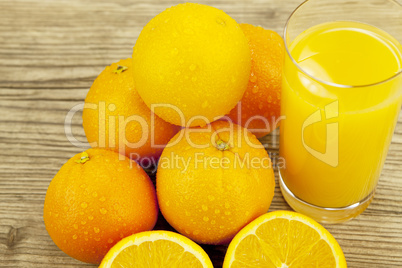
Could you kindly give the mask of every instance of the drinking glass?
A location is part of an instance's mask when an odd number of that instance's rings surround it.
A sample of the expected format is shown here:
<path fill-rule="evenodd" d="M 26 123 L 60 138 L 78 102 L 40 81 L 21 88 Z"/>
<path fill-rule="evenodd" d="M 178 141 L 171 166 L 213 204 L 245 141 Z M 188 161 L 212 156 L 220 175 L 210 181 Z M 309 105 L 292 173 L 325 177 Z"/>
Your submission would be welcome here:
<path fill-rule="evenodd" d="M 307 0 L 293 12 L 286 25 L 284 33 L 286 52 L 283 73 L 281 112 L 283 119 L 280 124 L 280 156 L 284 158 L 284 165 L 279 170 L 281 191 L 288 204 L 294 209 L 323 223 L 336 223 L 346 221 L 355 217 L 364 211 L 372 200 L 388 150 L 401 106 L 402 94 L 402 6 L 398 2 L 389 0 L 357 0 L 353 1 L 315 0 Z"/>

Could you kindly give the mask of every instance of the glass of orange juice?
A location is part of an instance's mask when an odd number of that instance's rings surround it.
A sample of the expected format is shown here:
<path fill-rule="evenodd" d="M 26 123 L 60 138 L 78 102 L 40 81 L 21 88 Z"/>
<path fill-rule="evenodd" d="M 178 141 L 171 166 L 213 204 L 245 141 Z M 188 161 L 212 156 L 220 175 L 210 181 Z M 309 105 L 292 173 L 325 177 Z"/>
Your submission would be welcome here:
<path fill-rule="evenodd" d="M 285 199 L 292 208 L 321 222 L 336 223 L 352 219 L 364 211 L 372 200 L 381 171 L 384 163 L 401 106 L 402 94 L 402 7 L 398 2 L 389 0 L 359 0 L 353 1 L 307 0 L 293 12 L 287 23 L 284 34 L 286 53 L 283 75 L 281 113 L 284 118 L 280 126 L 280 156 L 284 158 L 285 165 L 279 169 L 281 190 Z"/>

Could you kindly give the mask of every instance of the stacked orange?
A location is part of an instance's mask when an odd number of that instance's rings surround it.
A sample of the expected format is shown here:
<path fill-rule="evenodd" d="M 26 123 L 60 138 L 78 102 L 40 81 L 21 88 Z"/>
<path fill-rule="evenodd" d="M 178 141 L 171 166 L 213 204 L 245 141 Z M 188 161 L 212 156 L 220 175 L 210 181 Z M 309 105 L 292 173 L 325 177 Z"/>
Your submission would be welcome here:
<path fill-rule="evenodd" d="M 251 62 L 252 66 L 247 89 L 238 105 L 230 111 L 228 115 L 233 122 L 247 128 L 259 138 L 265 136 L 279 126 L 282 76 L 282 67 L 284 59 L 284 44 L 282 39 L 276 32 L 248 24 L 239 24 L 248 39 L 251 52 Z"/>
<path fill-rule="evenodd" d="M 146 162 L 155 163 L 162 152 L 163 148 L 167 143 L 180 129 L 180 127 L 170 124 L 161 119 L 152 112 L 145 104 L 140 97 L 134 85 L 133 74 L 132 60 L 129 58 L 110 65 L 105 68 L 94 81 L 85 99 L 85 107 L 83 111 L 83 126 L 88 141 L 92 147 L 108 149 L 122 154 L 146 166 L 149 163 L 142 163 L 141 159 L 148 160 Z"/>
<path fill-rule="evenodd" d="M 57 246 L 67 254 L 81 261 L 98 264 L 112 246 L 125 237 L 138 232 L 150 230 L 154 227 L 158 214 L 158 209 L 154 187 L 148 175 L 135 163 L 123 156 L 123 161 L 116 152 L 100 149 L 90 149 L 74 156 L 64 164 L 51 182 L 47 191 L 44 207 L 44 221 L 49 234 Z"/>

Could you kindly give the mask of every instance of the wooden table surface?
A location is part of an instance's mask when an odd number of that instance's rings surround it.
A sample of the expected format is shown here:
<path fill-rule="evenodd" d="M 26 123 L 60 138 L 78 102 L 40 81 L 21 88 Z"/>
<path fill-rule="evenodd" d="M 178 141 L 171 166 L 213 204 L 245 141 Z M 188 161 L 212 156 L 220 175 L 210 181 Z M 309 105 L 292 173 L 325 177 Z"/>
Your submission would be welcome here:
<path fill-rule="evenodd" d="M 64 1 L 38 0 L 0 1 L 0 267 L 30 267 L 47 268 L 92 266 L 72 259 L 59 250 L 46 232 L 42 217 L 43 204 L 47 187 L 59 168 L 73 155 L 84 150 L 69 143 L 64 130 L 64 121 L 67 113 L 73 106 L 82 103 L 93 80 L 108 64 L 131 56 L 133 46 L 143 26 L 155 15 L 179 1 L 133 0 L 105 1 L 74 0 Z M 325 225 L 338 241 L 343 249 L 350 268 L 366 267 L 402 267 L 402 115 L 399 119 L 374 201 L 362 215 L 347 223 L 336 225 Z M 286 19 L 301 0 L 215 0 L 208 3 L 225 11 L 239 22 L 247 22 L 275 30 L 281 34 Z M 221 266 L 226 247 L 204 246 L 217 268 Z M 81 114 L 77 113 L 73 119 L 73 134 L 81 141 L 85 142 Z M 270 210 L 289 209 L 277 187 Z M 263 138 L 263 142 L 269 145 L 269 152 L 278 153 L 278 137 L 276 133 Z M 166 228 L 166 223 L 161 218 L 156 228 Z"/>

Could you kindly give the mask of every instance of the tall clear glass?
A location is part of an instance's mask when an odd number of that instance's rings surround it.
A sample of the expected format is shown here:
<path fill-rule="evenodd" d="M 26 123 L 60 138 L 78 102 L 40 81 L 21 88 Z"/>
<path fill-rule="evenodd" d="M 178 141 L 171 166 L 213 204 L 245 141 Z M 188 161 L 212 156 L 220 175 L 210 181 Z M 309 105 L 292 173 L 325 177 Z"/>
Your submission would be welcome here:
<path fill-rule="evenodd" d="M 282 119 L 280 129 L 280 156 L 285 159 L 285 166 L 279 170 L 281 190 L 285 199 L 292 208 L 321 222 L 334 223 L 342 222 L 357 216 L 365 210 L 373 198 L 375 190 L 386 156 L 401 106 L 402 94 L 402 6 L 398 2 L 389 0 L 357 0 L 353 1 L 315 0 L 308 0 L 298 7 L 289 18 L 284 33 L 285 45 L 287 50 L 284 67 L 281 107 Z"/>

